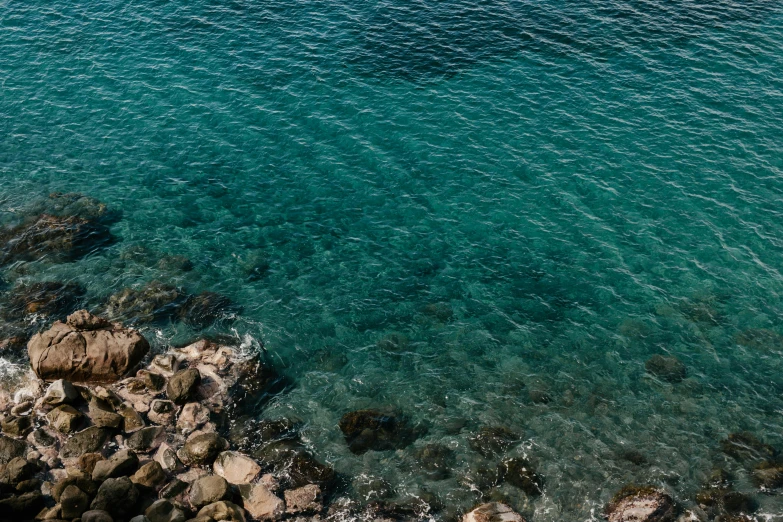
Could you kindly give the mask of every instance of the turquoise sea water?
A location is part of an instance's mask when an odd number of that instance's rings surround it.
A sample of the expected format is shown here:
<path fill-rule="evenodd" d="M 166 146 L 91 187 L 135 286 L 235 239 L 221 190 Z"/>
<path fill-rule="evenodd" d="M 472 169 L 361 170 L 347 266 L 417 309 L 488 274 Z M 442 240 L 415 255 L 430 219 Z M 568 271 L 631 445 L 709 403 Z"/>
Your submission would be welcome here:
<path fill-rule="evenodd" d="M 51 192 L 80 192 L 104 201 L 122 217 L 111 226 L 117 242 L 73 263 L 27 262 L 1 268 L 6 287 L 33 281 L 74 281 L 86 286 L 85 306 L 101 311 L 109 294 L 159 279 L 195 292 L 218 291 L 242 307 L 235 320 L 207 328 L 263 344 L 293 385 L 258 414 L 264 418 L 298 418 L 313 452 L 356 483 L 344 493 L 360 499 L 360 481 L 383 478 L 393 501 L 405 502 L 429 490 L 449 509 L 468 508 L 479 499 L 476 471 L 497 464 L 472 450 L 467 440 L 483 426 L 504 426 L 524 436 L 507 454 L 529 457 L 545 480 L 543 496 L 529 498 L 508 484 L 500 492 L 534 521 L 592 520 L 616 490 L 630 481 L 664 486 L 687 506 L 716 465 L 734 472 L 739 490 L 753 494 L 764 516 L 783 517 L 783 498 L 755 490 L 746 465 L 720 453 L 720 440 L 742 429 L 783 450 L 783 218 L 783 10 L 779 1 L 594 0 L 285 2 L 238 0 L 113 1 L 3 0 L 0 4 L 0 218 L 8 223 Z M 337 426 L 341 414 L 357 408 L 393 406 L 429 428 L 427 434 L 405 450 L 351 454 Z M 454 449 L 453 473 L 444 480 L 431 480 L 416 461 L 416 450 L 429 442 Z M 688 378 L 674 385 L 648 375 L 643 364 L 653 354 L 675 355 L 688 366 Z M 185 341 L 200 331 L 178 321 L 140 327 L 158 346 Z M 184 255 L 194 263 L 191 272 L 166 269 L 154 261 L 164 254 Z M 626 457 L 631 448 L 647 460 L 636 465 Z"/>

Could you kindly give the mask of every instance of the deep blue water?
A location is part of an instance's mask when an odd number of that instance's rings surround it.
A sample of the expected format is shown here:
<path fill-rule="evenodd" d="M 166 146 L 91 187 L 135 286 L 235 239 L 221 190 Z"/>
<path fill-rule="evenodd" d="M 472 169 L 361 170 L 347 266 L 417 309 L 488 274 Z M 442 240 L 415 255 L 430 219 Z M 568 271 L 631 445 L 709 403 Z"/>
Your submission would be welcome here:
<path fill-rule="evenodd" d="M 783 516 L 783 501 L 775 494 L 757 494 L 746 465 L 722 454 L 718 443 L 731 432 L 746 430 L 783 450 L 783 274 L 783 10 L 779 1 L 608 0 L 529 0 L 189 1 L 0 0 L 0 221 L 12 223 L 53 192 L 80 192 L 99 199 L 122 216 L 110 226 L 118 241 L 72 263 L 20 262 L 1 268 L 6 287 L 34 281 L 72 281 L 85 285 L 84 305 L 100 312 L 112 293 L 155 280 L 226 295 L 242 310 L 235 319 L 206 328 L 262 343 L 294 385 L 258 415 L 300 419 L 315 455 L 358 481 L 383 477 L 400 502 L 429 490 L 454 510 L 468 507 L 478 500 L 471 472 L 497 463 L 472 451 L 467 439 L 483 425 L 502 425 L 525 435 L 508 455 L 527 455 L 545 479 L 544 495 L 532 499 L 507 484 L 501 492 L 534 521 L 591 520 L 614 491 L 630 481 L 664 486 L 687 506 L 716 465 L 734 472 L 739 490 L 755 495 L 762 513 Z M 352 408 L 393 406 L 429 426 L 428 434 L 406 450 L 351 455 L 336 424 Z M 414 456 L 417 448 L 434 441 L 452 447 L 456 456 L 452 477 L 436 481 L 426 478 Z M 643 364 L 652 354 L 673 354 L 686 364 L 689 377 L 676 385 L 651 377 Z M 158 346 L 185 341 L 200 330 L 176 320 L 140 327 Z M 191 271 L 161 268 L 156 260 L 167 253 L 188 257 Z M 623 456 L 624 447 L 639 451 L 648 462 L 636 465 Z"/>

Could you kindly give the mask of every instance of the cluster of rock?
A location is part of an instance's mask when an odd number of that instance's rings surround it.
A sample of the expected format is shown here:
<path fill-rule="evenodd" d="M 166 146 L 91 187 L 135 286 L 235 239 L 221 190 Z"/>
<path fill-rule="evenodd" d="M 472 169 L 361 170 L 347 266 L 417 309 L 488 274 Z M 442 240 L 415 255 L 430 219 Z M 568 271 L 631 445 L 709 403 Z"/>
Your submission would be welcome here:
<path fill-rule="evenodd" d="M 138 333 L 81 310 L 29 340 L 28 348 L 32 368 L 39 380 L 3 401 L 2 435 L 0 439 L 0 520 L 61 520 L 89 522 L 154 522 L 275 520 L 323 511 L 323 483 L 301 483 L 310 470 L 304 466 L 297 488 L 284 473 L 273 473 L 268 461 L 258 461 L 238 451 L 219 433 L 230 431 L 230 414 L 237 410 L 236 398 L 252 398 L 270 385 L 269 371 L 256 361 L 241 356 L 235 349 L 205 340 L 155 356 L 145 368 L 138 366 L 150 350 L 148 342 Z"/>

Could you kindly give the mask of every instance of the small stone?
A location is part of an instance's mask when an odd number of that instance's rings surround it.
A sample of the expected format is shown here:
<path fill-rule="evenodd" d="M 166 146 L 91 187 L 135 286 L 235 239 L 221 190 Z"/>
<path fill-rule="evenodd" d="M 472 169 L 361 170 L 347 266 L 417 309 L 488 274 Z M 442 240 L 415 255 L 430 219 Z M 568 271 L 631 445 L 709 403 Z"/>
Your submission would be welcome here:
<path fill-rule="evenodd" d="M 139 463 L 139 459 L 133 451 L 129 450 L 121 450 L 114 454 L 107 460 L 103 460 L 96 463 L 92 475 L 92 481 L 101 482 L 111 478 L 116 478 L 129 475 L 135 472 Z"/>
<path fill-rule="evenodd" d="M 17 457 L 22 457 L 26 454 L 28 447 L 23 441 L 12 439 L 4 436 L 0 436 L 0 465 L 8 464 L 11 460 Z"/>
<path fill-rule="evenodd" d="M 25 400 L 15 406 L 11 410 L 11 414 L 16 417 L 28 415 L 34 406 L 34 402 L 31 400 Z"/>
<path fill-rule="evenodd" d="M 137 516 L 132 518 L 129 522 L 150 522 L 150 520 L 144 515 L 139 515 Z"/>
<path fill-rule="evenodd" d="M 177 420 L 177 429 L 181 431 L 183 435 L 187 436 L 207 423 L 210 418 L 210 410 L 198 402 L 192 402 L 186 404 L 183 408 Z"/>
<path fill-rule="evenodd" d="M 65 488 L 60 497 L 60 501 L 62 518 L 69 519 L 79 518 L 88 509 L 90 502 L 89 496 L 74 485 L 70 485 Z"/>
<path fill-rule="evenodd" d="M 136 378 L 142 382 L 148 390 L 156 392 L 160 391 L 166 386 L 166 379 L 162 375 L 151 372 L 147 370 L 139 370 L 136 375 Z"/>
<path fill-rule="evenodd" d="M 62 458 L 78 457 L 86 453 L 92 453 L 99 452 L 108 438 L 108 433 L 105 429 L 96 427 L 90 427 L 75 434 L 62 446 L 61 453 Z"/>
<path fill-rule="evenodd" d="M 497 502 L 493 502 L 479 506 L 468 513 L 463 518 L 463 522 L 525 522 L 525 519 L 520 515 L 512 510 L 508 505 Z"/>
<path fill-rule="evenodd" d="M 201 381 L 201 376 L 197 369 L 190 368 L 176 373 L 169 379 L 166 390 L 168 398 L 172 401 L 178 404 L 183 404 L 193 397 Z"/>
<path fill-rule="evenodd" d="M 99 488 L 91 505 L 92 510 L 102 510 L 107 512 L 114 518 L 124 519 L 134 512 L 139 496 L 138 492 L 133 484 L 128 477 L 106 479 Z"/>
<path fill-rule="evenodd" d="M 183 455 L 188 464 L 202 465 L 208 465 L 212 464 L 219 454 L 223 451 L 227 450 L 229 445 L 227 441 L 215 433 L 204 433 L 193 437 L 186 442 L 182 450 Z"/>
<path fill-rule="evenodd" d="M 216 521 L 235 522 L 246 522 L 246 520 L 242 508 L 230 502 L 222 501 L 204 507 L 198 512 L 196 520 L 207 520 L 211 519 Z"/>
<path fill-rule="evenodd" d="M 178 457 L 174 449 L 167 444 L 163 443 L 158 449 L 153 459 L 160 464 L 163 470 L 169 473 L 175 473 L 184 468 Z"/>
<path fill-rule="evenodd" d="M 231 490 L 229 485 L 226 480 L 221 477 L 210 475 L 201 478 L 195 481 L 191 486 L 189 497 L 191 505 L 198 509 L 209 504 L 223 500 L 231 499 Z"/>
<path fill-rule="evenodd" d="M 0 475 L 0 482 L 14 486 L 21 482 L 32 478 L 36 471 L 36 469 L 34 465 L 21 457 L 16 457 L 7 464 Z"/>
<path fill-rule="evenodd" d="M 35 430 L 28 436 L 27 440 L 31 442 L 34 446 L 40 449 L 45 448 L 50 448 L 56 444 L 57 440 L 48 429 L 39 428 Z"/>
<path fill-rule="evenodd" d="M 94 470 L 97 463 L 106 459 L 99 453 L 87 453 L 79 456 L 77 463 L 77 468 L 84 473 L 91 476 Z"/>
<path fill-rule="evenodd" d="M 160 354 L 153 358 L 151 366 L 165 376 L 171 376 L 176 372 L 179 364 L 176 358 L 171 354 Z"/>
<path fill-rule="evenodd" d="M 177 408 L 173 401 L 165 400 L 161 400 L 157 399 L 152 401 L 148 415 L 149 420 L 156 424 L 164 426 L 173 425 L 176 416 Z"/>
<path fill-rule="evenodd" d="M 73 432 L 82 418 L 82 414 L 71 406 L 66 404 L 63 404 L 49 412 L 46 417 L 50 425 L 55 429 L 65 434 Z"/>
<path fill-rule="evenodd" d="M 248 484 L 254 481 L 262 469 L 254 460 L 237 452 L 231 451 L 227 451 L 219 454 L 214 464 L 214 472 L 225 479 L 232 484 Z"/>
<path fill-rule="evenodd" d="M 52 383 L 47 390 L 42 401 L 45 404 L 52 406 L 58 406 L 62 404 L 71 404 L 71 405 L 80 399 L 80 395 L 74 386 L 68 381 L 61 379 Z"/>
<path fill-rule="evenodd" d="M 88 415 L 95 426 L 115 429 L 120 427 L 123 422 L 123 417 L 116 413 L 107 410 L 101 402 L 95 398 L 90 401 Z"/>
<path fill-rule="evenodd" d="M 166 479 L 166 475 L 163 469 L 159 463 L 154 461 L 150 461 L 140 467 L 136 473 L 131 477 L 131 481 L 135 484 L 149 488 L 156 488 L 164 483 Z"/>
<path fill-rule="evenodd" d="M 177 503 L 186 502 L 185 494 L 190 487 L 190 484 L 175 478 L 160 490 L 159 497 L 162 499 L 167 499 Z"/>
<path fill-rule="evenodd" d="M 127 403 L 123 402 L 117 409 L 117 413 L 123 417 L 123 431 L 126 433 L 132 433 L 137 431 L 144 427 L 145 427 L 145 422 L 139 413 Z"/>
<path fill-rule="evenodd" d="M 271 492 L 268 488 L 260 484 L 240 486 L 240 490 L 244 503 L 244 508 L 253 519 L 260 520 L 278 520 L 285 514 L 285 506 L 284 501 Z"/>
<path fill-rule="evenodd" d="M 133 433 L 126 441 L 126 445 L 135 451 L 145 453 L 157 449 L 164 440 L 165 438 L 165 431 L 163 427 L 157 426 L 143 428 Z"/>
<path fill-rule="evenodd" d="M 22 416 L 20 417 L 11 415 L 5 417 L 0 424 L 2 426 L 2 430 L 5 434 L 16 437 L 25 437 L 32 429 L 32 419 L 28 416 Z"/>
<path fill-rule="evenodd" d="M 321 511 L 323 507 L 321 500 L 321 489 L 315 485 L 309 485 L 292 490 L 285 491 L 285 503 L 287 507 L 287 513 L 292 514 Z"/>
<path fill-rule="evenodd" d="M 186 518 L 184 512 L 176 507 L 168 500 L 162 499 L 156 501 L 145 511 L 145 515 L 149 522 L 185 522 Z"/>
<path fill-rule="evenodd" d="M 108 512 L 101 510 L 91 510 L 82 514 L 81 518 L 81 522 L 114 522 L 113 518 Z"/>

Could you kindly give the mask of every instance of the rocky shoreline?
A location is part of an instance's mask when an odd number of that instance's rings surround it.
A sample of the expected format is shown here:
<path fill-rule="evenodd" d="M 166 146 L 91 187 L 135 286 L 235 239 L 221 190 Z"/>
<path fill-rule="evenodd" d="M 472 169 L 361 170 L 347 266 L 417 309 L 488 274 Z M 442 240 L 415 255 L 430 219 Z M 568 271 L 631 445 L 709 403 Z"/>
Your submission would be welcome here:
<path fill-rule="evenodd" d="M 287 518 L 349 518 L 345 506 L 326 504 L 337 477 L 333 470 L 290 442 L 286 422 L 268 424 L 257 434 L 281 441 L 258 460 L 240 450 L 258 433 L 240 421 L 243 404 L 267 392 L 274 379 L 273 372 L 251 356 L 241 355 L 235 348 L 204 340 L 154 356 L 146 366 L 140 365 L 150 351 L 149 343 L 139 332 L 81 310 L 32 337 L 27 346 L 32 368 L 27 385 L 12 396 L 0 397 L 4 413 L 0 441 L 0 520 L 61 520 L 89 522 L 150 522 L 275 521 Z M 407 445 L 415 430 L 392 416 L 371 409 L 347 413 L 339 425 L 352 452 L 359 454 L 371 450 L 381 451 Z M 616 501 L 607 512 L 610 522 L 628 520 L 673 521 L 674 505 L 670 497 L 656 490 L 641 490 Z M 523 518 L 503 503 L 488 503 L 464 515 L 465 522 L 522 522 Z M 507 463 L 506 473 L 530 494 L 540 494 L 541 480 L 521 463 Z M 364 513 L 364 519 L 393 520 L 400 518 L 375 506 L 375 513 Z"/>
<path fill-rule="evenodd" d="M 172 285 L 154 281 L 139 289 L 127 288 L 109 297 L 98 314 L 76 309 L 84 290 L 75 284 L 50 282 L 16 285 L 0 311 L 1 318 L 19 326 L 16 336 L 0 331 L 0 354 L 11 354 L 30 368 L 18 385 L 0 393 L 0 521 L 57 520 L 79 522 L 347 521 L 351 520 L 394 521 L 435 520 L 473 522 L 525 522 L 496 487 L 505 482 L 532 500 L 546 493 L 545 479 L 525 457 L 506 458 L 507 453 L 522 437 L 503 426 L 483 426 L 468 438 L 470 449 L 492 463 L 492 469 L 476 470 L 479 506 L 445 506 L 435 494 L 414 504 L 375 499 L 364 503 L 349 503 L 343 494 L 351 480 L 317 459 L 301 441 L 296 423 L 287 419 L 257 420 L 260 406 L 287 386 L 284 378 L 256 353 L 245 353 L 232 339 L 201 339 L 180 347 L 167 347 L 154 353 L 142 332 L 122 324 L 149 324 L 175 318 L 200 327 L 238 310 L 227 298 L 210 292 L 193 295 Z M 0 265 L 37 260 L 70 261 L 113 242 L 107 223 L 116 218 L 97 200 L 76 194 L 52 194 L 44 210 L 0 231 Z M 602 516 L 610 522 L 750 521 L 758 506 L 752 497 L 734 490 L 731 477 L 718 468 L 709 483 L 687 504 L 676 502 L 668 491 L 646 485 L 623 487 L 605 507 Z M 338 425 L 351 454 L 406 450 L 427 431 L 396 410 L 364 409 L 344 413 Z M 747 433 L 735 433 L 721 443 L 721 452 L 749 466 L 750 474 L 761 492 L 783 487 L 783 468 L 776 450 Z M 454 452 L 439 443 L 418 446 L 416 458 L 429 479 L 440 480 L 450 476 Z M 687 368 L 675 357 L 656 355 L 647 360 L 647 373 L 674 386 L 687 377 Z M 170 256 L 155 263 L 185 271 L 193 268 L 186 259 Z M 644 458 L 630 451 L 627 460 Z"/>

